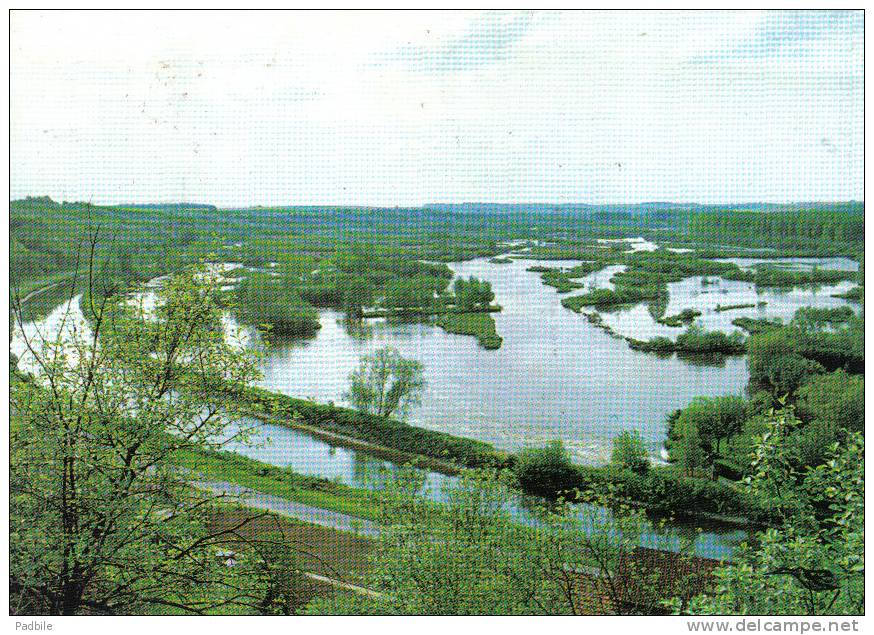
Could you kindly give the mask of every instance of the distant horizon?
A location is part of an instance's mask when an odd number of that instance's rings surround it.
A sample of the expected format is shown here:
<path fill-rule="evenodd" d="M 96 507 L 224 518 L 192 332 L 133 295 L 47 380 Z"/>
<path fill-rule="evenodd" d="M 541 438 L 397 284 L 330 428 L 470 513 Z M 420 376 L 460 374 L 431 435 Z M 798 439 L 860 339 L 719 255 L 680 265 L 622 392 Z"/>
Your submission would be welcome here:
<path fill-rule="evenodd" d="M 32 199 L 49 198 L 57 204 L 69 203 L 88 204 L 99 207 L 160 206 L 185 205 L 214 207 L 218 210 L 299 207 L 324 208 L 348 208 L 353 207 L 369 209 L 421 209 L 440 206 L 483 206 L 506 207 L 520 206 L 563 207 L 581 206 L 594 207 L 639 207 L 648 205 L 709 207 L 718 206 L 734 207 L 749 206 L 786 206 L 819 205 L 864 204 L 864 199 L 833 199 L 782 201 L 756 200 L 726 201 L 709 202 L 674 200 L 661 200 L 605 202 L 571 201 L 567 202 L 545 201 L 520 201 L 510 202 L 476 201 L 431 201 L 423 203 L 405 204 L 337 203 L 306 202 L 266 203 L 243 205 L 222 205 L 210 202 L 190 200 L 152 200 L 109 202 L 98 202 L 83 200 L 60 200 L 48 194 L 26 194 L 22 196 L 10 199 L 10 203 Z"/>

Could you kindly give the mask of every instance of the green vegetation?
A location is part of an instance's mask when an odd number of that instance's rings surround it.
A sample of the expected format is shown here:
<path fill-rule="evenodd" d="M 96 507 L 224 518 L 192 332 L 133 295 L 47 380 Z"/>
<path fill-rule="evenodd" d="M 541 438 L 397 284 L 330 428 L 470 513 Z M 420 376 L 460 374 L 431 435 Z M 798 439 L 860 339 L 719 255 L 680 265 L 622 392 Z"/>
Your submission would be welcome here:
<path fill-rule="evenodd" d="M 509 264 L 513 262 L 513 260 L 509 258 L 503 257 L 494 257 L 489 259 L 490 264 Z"/>
<path fill-rule="evenodd" d="M 715 354 L 732 355 L 746 353 L 747 347 L 744 337 L 737 331 L 730 334 L 726 334 L 720 331 L 707 331 L 692 325 L 674 341 L 666 337 L 659 336 L 646 341 L 642 341 L 631 338 L 626 338 L 631 348 L 642 351 L 660 353 L 670 353 L 675 352 L 691 354 Z"/>
<path fill-rule="evenodd" d="M 567 293 L 576 289 L 583 288 L 583 284 L 574 280 L 582 277 L 599 270 L 604 267 L 604 263 L 600 261 L 582 262 L 581 263 L 569 269 L 561 269 L 539 266 L 531 266 L 527 270 L 533 272 L 539 272 L 542 274 L 541 278 L 544 284 L 555 287 L 559 293 Z"/>
<path fill-rule="evenodd" d="M 491 287 L 491 283 L 482 281 L 472 276 L 466 280 L 462 278 L 456 279 L 453 285 L 455 297 L 455 306 L 458 310 L 465 311 L 487 308 L 494 299 L 495 295 Z"/>
<path fill-rule="evenodd" d="M 447 504 L 434 507 L 416 493 L 418 482 L 413 478 L 400 480 L 384 500 L 385 529 L 380 532 L 370 569 L 358 583 L 377 592 L 372 594 L 339 594 L 315 601 L 307 608 L 310 614 L 416 615 L 555 615 L 651 613 L 664 610 L 660 602 L 674 595 L 690 596 L 703 587 L 678 574 L 673 580 L 637 557 L 640 538 L 649 525 L 642 514 L 622 507 L 610 515 L 600 514 L 595 507 L 587 507 L 582 518 L 571 516 L 563 505 L 541 511 L 542 524 L 536 529 L 516 523 L 503 508 L 514 492 L 488 474 L 470 474 L 446 493 Z"/>
<path fill-rule="evenodd" d="M 320 327 L 317 311 L 297 294 L 294 289 L 284 284 L 282 279 L 268 274 L 250 273 L 240 282 L 236 294 L 237 313 L 247 323 L 266 327 L 270 333 L 289 336 L 312 336 Z"/>
<path fill-rule="evenodd" d="M 717 304 L 713 311 L 718 312 L 723 312 L 733 310 L 748 308 L 754 308 L 758 305 L 755 303 L 739 303 L 741 304 L 723 305 Z"/>
<path fill-rule="evenodd" d="M 751 337 L 749 343 L 750 394 L 754 394 L 761 390 L 776 396 L 791 395 L 812 376 L 839 369 L 856 374 L 864 372 L 864 349 L 863 326 L 861 318 L 853 317 L 848 322 L 846 327 L 836 332 L 825 332 L 801 327 L 796 324 L 767 330 Z"/>
<path fill-rule="evenodd" d="M 350 375 L 350 389 L 344 397 L 359 411 L 381 417 L 388 417 L 396 412 L 402 419 L 420 400 L 420 396 L 426 385 L 423 371 L 424 367 L 420 362 L 403 358 L 394 348 L 385 347 L 361 358 L 359 368 Z"/>
<path fill-rule="evenodd" d="M 770 266 L 758 266 L 751 280 L 758 286 L 765 287 L 785 287 L 805 285 L 832 284 L 847 280 L 856 280 L 859 276 L 858 272 L 849 271 L 813 269 L 808 271 L 800 270 L 791 270 L 783 268 Z"/>
<path fill-rule="evenodd" d="M 697 476 L 708 470 L 712 478 L 716 476 L 716 462 L 721 455 L 722 443 L 739 434 L 748 417 L 749 407 L 745 399 L 739 396 L 724 396 L 713 398 L 698 397 L 689 405 L 668 421 L 668 439 L 665 444 L 671 460 L 677 462 L 688 476 Z"/>
<path fill-rule="evenodd" d="M 565 307 L 578 311 L 584 306 L 607 307 L 635 303 L 643 301 L 667 301 L 667 283 L 676 282 L 692 276 L 717 276 L 742 278 L 746 275 L 734 264 L 702 259 L 692 254 L 671 252 L 662 249 L 652 252 L 639 252 L 618 256 L 614 262 L 623 262 L 627 265 L 625 270 L 614 275 L 612 281 L 615 289 L 597 289 L 583 295 L 566 298 L 561 302 Z"/>
<path fill-rule="evenodd" d="M 11 545 L 10 594 L 17 613 L 38 614 L 120 613 L 135 614 L 164 610 L 198 613 L 246 607 L 258 601 L 265 590 L 248 560 L 231 569 L 216 559 L 213 545 L 217 536 L 204 524 L 204 511 L 211 499 L 194 494 L 173 459 L 177 452 L 212 448 L 238 410 L 238 402 L 215 387 L 220 376 L 247 383 L 258 377 L 252 356 L 230 347 L 214 329 L 220 318 L 213 290 L 190 271 L 174 276 L 164 287 L 164 308 L 154 321 L 145 320 L 138 310 L 110 297 L 94 307 L 100 334 L 74 334 L 78 355 L 72 358 L 63 353 L 65 342 L 33 342 L 40 357 L 40 374 L 31 378 L 12 377 L 10 406 L 15 420 L 10 433 L 10 523 Z"/>
<path fill-rule="evenodd" d="M 844 293 L 840 294 L 833 294 L 833 297 L 845 299 L 858 302 L 862 302 L 864 298 L 864 289 L 862 285 L 858 285 Z"/>
<path fill-rule="evenodd" d="M 512 457 L 497 451 L 487 443 L 417 427 L 386 417 L 380 417 L 341 407 L 320 404 L 253 387 L 226 388 L 246 410 L 265 417 L 276 423 L 293 426 L 296 421 L 319 429 L 415 455 L 425 456 L 459 466 L 475 468 L 485 467 L 496 468 L 508 467 L 512 462 Z"/>
<path fill-rule="evenodd" d="M 855 316 L 854 310 L 847 306 L 832 308 L 802 307 L 797 310 L 793 318 L 792 324 L 807 330 L 817 330 L 826 325 L 831 326 L 844 325 L 850 322 Z"/>
<path fill-rule="evenodd" d="M 570 279 L 566 273 L 558 270 L 549 270 L 541 274 L 542 280 L 544 284 L 554 287 L 560 293 L 567 293 L 583 287 L 583 284 Z"/>
<path fill-rule="evenodd" d="M 747 491 L 756 498 L 773 500 L 781 512 L 776 525 L 757 535 L 756 542 L 747 544 L 737 555 L 734 561 L 716 572 L 717 588 L 710 594 L 702 595 L 683 607 L 677 602 L 674 609 L 695 614 L 774 615 L 796 614 L 811 615 L 861 614 L 864 610 L 864 438 L 857 433 L 827 449 L 827 460 L 803 473 L 792 467 L 788 441 L 799 422 L 785 409 L 768 417 L 766 429 L 755 445 Z"/>
<path fill-rule="evenodd" d="M 652 513 L 690 519 L 716 517 L 722 520 L 733 520 L 742 524 L 767 523 L 772 514 L 768 501 L 756 500 L 732 484 L 721 481 L 686 476 L 672 466 L 653 466 L 644 475 L 625 469 L 576 466 L 579 473 L 577 488 L 581 490 L 609 491 L 614 501 L 641 507 Z"/>
<path fill-rule="evenodd" d="M 650 466 L 647 449 L 638 430 L 625 431 L 613 439 L 613 444 L 611 456 L 611 464 L 621 469 L 626 469 L 639 474 L 645 474 Z"/>
<path fill-rule="evenodd" d="M 543 448 L 525 450 L 519 454 L 513 469 L 515 481 L 524 492 L 553 500 L 561 497 L 572 502 L 582 500 L 583 493 L 590 491 L 609 492 L 613 504 L 624 503 L 636 505 L 655 513 L 687 517 L 714 515 L 758 521 L 768 518 L 767 506 L 756 502 L 733 487 L 720 482 L 685 476 L 672 467 L 648 467 L 645 450 L 630 434 L 627 443 L 620 442 L 614 465 L 603 467 L 582 466 L 573 463 L 560 441 L 554 441 Z"/>
<path fill-rule="evenodd" d="M 643 511 L 679 516 L 714 515 L 768 526 L 718 574 L 718 585 L 691 603 L 684 596 L 674 608 L 692 612 L 853 613 L 863 610 L 864 320 L 848 308 L 799 310 L 791 323 L 740 317 L 732 322 L 750 335 L 709 333 L 693 326 L 677 338 L 628 343 L 655 352 L 749 354 L 748 400 L 738 396 L 694 400 L 668 420 L 671 466 L 650 465 L 640 434 L 624 433 L 615 439 L 611 466 L 576 466 L 560 442 L 509 456 L 484 443 L 411 426 L 389 417 L 412 407 L 423 384 L 421 368 L 388 352 L 366 360 L 354 376 L 349 399 L 365 412 L 305 401 L 248 386 L 257 378 L 255 359 L 223 341 L 220 310 L 230 308 L 251 325 L 272 324 L 272 333 L 311 334 L 319 325 L 314 306 L 338 308 L 354 319 L 369 315 L 439 315 L 440 327 L 476 337 L 486 348 L 501 346 L 490 314 L 494 295 L 488 283 L 471 278 L 455 282 L 445 262 L 503 254 L 505 241 L 522 236 L 537 241 L 531 257 L 585 259 L 574 269 L 532 268 L 561 292 L 581 287 L 575 279 L 614 263 L 627 266 L 613 277 L 614 290 L 601 289 L 562 300 L 573 311 L 647 301 L 654 319 L 671 326 L 691 325 L 699 314 L 693 308 L 665 318 L 668 284 L 690 276 L 719 277 L 770 286 L 861 281 L 861 273 L 760 267 L 751 272 L 706 258 L 751 255 L 737 246 L 776 247 L 769 255 L 861 255 L 862 205 L 853 204 L 756 211 L 650 207 L 625 210 L 552 205 L 501 218 L 440 205 L 422 209 L 288 208 L 225 210 L 193 205 L 102 207 L 34 198 L 10 204 L 10 260 L 18 299 L 44 288 L 27 303 L 30 316 L 73 293 L 83 292 L 86 312 L 100 339 L 76 333 L 75 356 L 49 341 L 39 376 L 11 376 L 10 487 L 10 594 L 18 613 L 289 612 L 279 588 L 301 582 L 293 548 L 276 540 L 239 545 L 238 567 L 226 567 L 215 546 L 251 527 L 245 518 L 217 530 L 207 519 L 231 509 L 190 487 L 190 476 L 233 481 L 259 491 L 385 523 L 368 585 L 382 596 L 336 596 L 310 605 L 310 612 L 581 612 L 593 597 L 609 597 L 611 610 L 652 610 L 679 589 L 647 572 L 629 587 L 640 597 L 610 596 L 610 585 L 584 591 L 568 572 L 594 570 L 598 579 L 612 581 L 639 541 Z M 503 511 L 509 491 L 496 472 L 468 475 L 445 506 L 427 503 L 415 494 L 419 474 L 378 502 L 367 493 L 219 451 L 227 422 L 251 413 L 287 426 L 298 427 L 452 473 L 464 467 L 506 470 L 522 491 L 551 499 L 537 529 L 516 524 Z M 154 321 L 117 300 L 141 281 L 172 272 Z M 639 234 L 664 244 L 711 245 L 695 254 L 625 253 L 627 244 L 598 245 L 594 237 Z M 189 267 L 200 262 L 243 262 L 242 281 L 233 293 Z M 612 510 L 593 509 L 585 528 L 564 514 L 563 503 L 594 500 Z M 862 285 L 843 296 L 862 301 Z M 20 302 L 12 302 L 18 320 L 27 319 Z M 90 276 L 80 272 L 91 249 Z"/>
<path fill-rule="evenodd" d="M 398 278 L 388 281 L 384 288 L 384 297 L 381 304 L 387 308 L 398 309 L 409 312 L 420 312 L 427 313 L 429 309 L 435 305 L 435 295 L 444 290 L 448 284 L 447 280 L 430 276 L 419 275 L 412 278 Z"/>
<path fill-rule="evenodd" d="M 435 322 L 436 325 L 451 333 L 463 335 L 474 335 L 483 348 L 491 350 L 501 348 L 502 338 L 496 332 L 494 319 L 487 313 L 452 313 L 441 314 Z"/>
<path fill-rule="evenodd" d="M 516 480 L 519 486 L 523 491 L 550 499 L 554 499 L 562 495 L 566 495 L 579 485 L 579 476 L 576 465 L 572 463 L 568 454 L 561 441 L 555 440 L 543 448 L 529 448 L 522 451 L 518 456 L 513 469 Z"/>
<path fill-rule="evenodd" d="M 256 491 L 277 496 L 323 509 L 327 509 L 362 518 L 373 520 L 377 518 L 377 507 L 370 492 L 359 490 L 322 478 L 300 475 L 287 468 L 283 468 L 253 460 L 233 452 L 204 449 L 180 449 L 173 455 L 173 461 L 190 471 L 189 478 L 224 481 L 240 485 Z"/>
<path fill-rule="evenodd" d="M 761 333 L 776 328 L 782 327 L 783 323 L 781 319 L 739 317 L 732 320 L 732 324 L 744 330 L 751 335 Z"/>
<path fill-rule="evenodd" d="M 678 327 L 692 324 L 696 318 L 702 314 L 700 310 L 688 308 L 683 310 L 679 314 L 672 316 L 668 316 L 657 319 L 658 322 L 667 326 Z"/>
<path fill-rule="evenodd" d="M 850 203 L 820 204 L 801 209 L 795 206 L 758 211 L 713 209 L 692 212 L 689 219 L 688 236 L 693 241 L 703 243 L 800 250 L 796 255 L 841 254 L 853 255 L 864 240 L 864 229 L 863 204 Z"/>
<path fill-rule="evenodd" d="M 813 377 L 798 390 L 796 407 L 798 417 L 805 423 L 819 422 L 854 432 L 864 432 L 864 377 L 857 375 L 851 375 L 842 370 L 838 370 L 832 373 Z"/>

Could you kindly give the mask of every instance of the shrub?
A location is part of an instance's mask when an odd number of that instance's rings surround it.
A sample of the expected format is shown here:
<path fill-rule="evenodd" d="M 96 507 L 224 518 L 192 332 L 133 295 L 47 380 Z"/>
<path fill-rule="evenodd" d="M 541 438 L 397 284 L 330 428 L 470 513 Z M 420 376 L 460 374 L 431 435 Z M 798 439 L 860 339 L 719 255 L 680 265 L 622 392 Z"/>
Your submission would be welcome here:
<path fill-rule="evenodd" d="M 297 294 L 295 290 L 282 279 L 265 274 L 251 274 L 242 280 L 237 289 L 238 314 L 248 323 L 258 325 L 270 325 L 273 333 L 284 335 L 313 335 L 320 327 L 317 311 Z"/>
<path fill-rule="evenodd" d="M 552 499 L 556 498 L 563 492 L 571 491 L 580 484 L 578 468 L 571 462 L 568 454 L 561 441 L 556 440 L 549 443 L 545 448 L 530 448 L 522 451 L 518 456 L 514 469 L 516 479 L 520 487 L 526 492 Z"/>
<path fill-rule="evenodd" d="M 613 439 L 613 443 L 611 459 L 612 464 L 618 467 L 628 469 L 635 473 L 642 474 L 647 472 L 649 468 L 649 460 L 647 451 L 643 440 L 638 430 L 632 431 L 625 431 Z"/>
<path fill-rule="evenodd" d="M 814 377 L 798 390 L 796 408 L 799 418 L 807 422 L 820 422 L 859 432 L 864 431 L 864 377 L 851 375 L 841 370 L 832 373 Z"/>

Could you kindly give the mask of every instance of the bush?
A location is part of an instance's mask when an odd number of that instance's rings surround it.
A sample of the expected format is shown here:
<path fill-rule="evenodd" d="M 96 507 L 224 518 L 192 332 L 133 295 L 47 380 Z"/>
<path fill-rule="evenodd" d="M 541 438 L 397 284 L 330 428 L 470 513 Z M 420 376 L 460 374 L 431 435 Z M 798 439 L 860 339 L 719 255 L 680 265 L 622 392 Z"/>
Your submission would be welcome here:
<path fill-rule="evenodd" d="M 613 444 L 611 458 L 612 464 L 618 467 L 628 469 L 635 473 L 642 474 L 647 472 L 650 465 L 647 451 L 643 440 L 638 430 L 625 431 L 613 439 Z"/>
<path fill-rule="evenodd" d="M 241 281 L 237 290 L 237 312 L 244 321 L 256 325 L 270 325 L 272 333 L 283 335 L 302 336 L 313 335 L 320 327 L 317 311 L 297 294 L 295 290 L 281 278 L 263 274 L 251 274 Z"/>
<path fill-rule="evenodd" d="M 530 448 L 522 451 L 518 456 L 514 469 L 516 480 L 523 491 L 550 499 L 555 499 L 563 492 L 571 491 L 580 484 L 580 478 L 577 466 L 572 463 L 568 454 L 560 440 L 550 442 L 545 448 Z"/>
<path fill-rule="evenodd" d="M 579 489 L 590 489 L 597 490 L 609 487 L 618 496 L 643 505 L 651 512 L 686 517 L 692 517 L 704 513 L 744 518 L 754 522 L 763 522 L 772 516 L 772 510 L 754 499 L 750 495 L 722 482 L 684 476 L 671 467 L 652 467 L 645 475 L 612 466 L 607 468 L 580 466 L 578 470 L 580 476 Z"/>

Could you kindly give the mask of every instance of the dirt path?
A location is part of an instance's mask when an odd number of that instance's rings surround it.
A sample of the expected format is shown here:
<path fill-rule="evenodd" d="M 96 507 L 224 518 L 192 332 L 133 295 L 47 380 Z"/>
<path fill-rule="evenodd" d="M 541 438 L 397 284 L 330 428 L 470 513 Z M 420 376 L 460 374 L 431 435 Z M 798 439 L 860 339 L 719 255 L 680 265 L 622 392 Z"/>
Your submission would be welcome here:
<path fill-rule="evenodd" d="M 269 494 L 262 493 L 240 485 L 219 481 L 196 481 L 191 484 L 201 489 L 220 495 L 232 497 L 246 506 L 271 512 L 283 516 L 341 531 L 353 533 L 369 537 L 376 537 L 378 533 L 378 525 L 370 521 L 334 511 L 322 509 Z"/>

